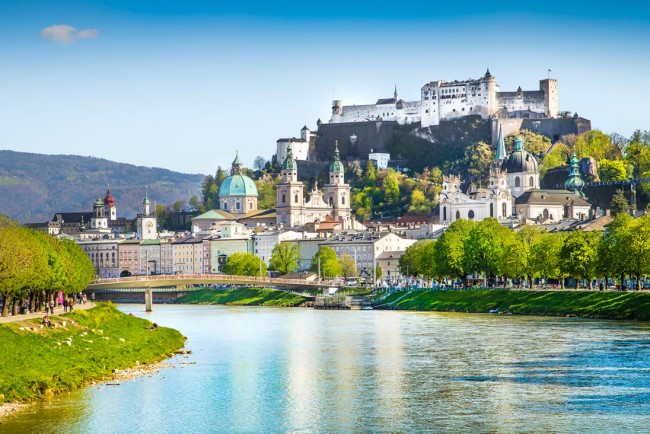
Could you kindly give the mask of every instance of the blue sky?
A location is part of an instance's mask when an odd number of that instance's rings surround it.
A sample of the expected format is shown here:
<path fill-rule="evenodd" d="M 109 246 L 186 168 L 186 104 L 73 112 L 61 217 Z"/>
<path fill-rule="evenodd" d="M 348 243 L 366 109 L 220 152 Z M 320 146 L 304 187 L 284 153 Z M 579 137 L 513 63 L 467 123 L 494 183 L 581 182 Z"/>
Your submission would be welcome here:
<path fill-rule="evenodd" d="M 229 167 L 236 149 L 249 167 L 257 155 L 271 158 L 277 138 L 298 135 L 303 124 L 315 129 L 317 118 L 328 121 L 332 98 L 362 105 L 392 94 L 395 83 L 402 99 L 418 99 L 420 86 L 428 81 L 479 78 L 488 66 L 503 90 L 536 89 L 549 68 L 559 81 L 560 108 L 591 119 L 594 128 L 629 135 L 636 129 L 650 129 L 645 101 L 650 101 L 650 7 L 640 2 L 522 2 L 498 1 L 430 2 L 336 1 L 321 2 L 125 1 L 58 1 L 0 0 L 0 148 L 39 153 L 92 155 L 117 161 L 195 173 L 214 173 L 218 165 Z"/>

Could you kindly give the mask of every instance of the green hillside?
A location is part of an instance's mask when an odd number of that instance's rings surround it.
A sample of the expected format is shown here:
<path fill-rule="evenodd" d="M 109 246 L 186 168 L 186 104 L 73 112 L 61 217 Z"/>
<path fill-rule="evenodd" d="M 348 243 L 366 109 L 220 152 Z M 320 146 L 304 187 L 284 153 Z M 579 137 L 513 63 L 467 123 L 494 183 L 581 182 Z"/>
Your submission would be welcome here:
<path fill-rule="evenodd" d="M 198 174 L 185 174 L 159 168 L 152 168 L 114 162 L 98 158 L 68 155 L 46 155 L 0 150 L 0 212 L 24 222 L 42 222 L 51 219 L 56 212 L 92 211 L 92 206 L 98 195 L 103 198 L 110 183 L 111 193 L 115 198 L 119 216 L 133 218 L 137 213 L 147 185 L 150 200 L 161 204 L 171 204 L 178 200 L 185 201 L 193 195 L 200 195 L 200 186 L 205 176 Z"/>

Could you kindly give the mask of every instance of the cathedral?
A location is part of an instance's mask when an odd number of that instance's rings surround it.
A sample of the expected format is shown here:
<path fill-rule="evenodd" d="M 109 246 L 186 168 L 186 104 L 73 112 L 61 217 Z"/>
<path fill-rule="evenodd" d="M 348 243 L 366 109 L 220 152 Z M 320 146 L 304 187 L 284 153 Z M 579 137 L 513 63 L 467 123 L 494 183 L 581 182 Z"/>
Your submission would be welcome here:
<path fill-rule="evenodd" d="M 350 198 L 350 186 L 344 182 L 344 168 L 337 145 L 334 156 L 334 160 L 329 167 L 329 182 L 325 184 L 321 192 L 316 183 L 306 200 L 303 195 L 304 184 L 298 181 L 298 167 L 290 145 L 287 151 L 287 155 L 283 163 L 281 173 L 281 182 L 276 185 L 277 193 L 277 224 L 287 227 L 299 227 L 308 223 L 323 222 L 329 217 L 342 223 L 342 229 L 349 229 L 353 228 L 354 221 L 351 214 Z"/>
<path fill-rule="evenodd" d="M 519 136 L 515 140 L 513 152 L 507 155 L 502 133 L 500 128 L 497 144 L 497 152 L 489 174 L 488 188 L 477 188 L 471 183 L 467 189 L 463 190 L 460 175 L 443 176 L 443 187 L 439 196 L 440 212 L 440 223 L 448 224 L 460 218 L 476 220 L 492 217 L 502 220 L 515 218 L 541 224 L 558 222 L 565 219 L 583 219 L 590 215 L 591 205 L 584 198 L 582 191 L 583 184 L 577 169 L 577 161 L 574 156 L 571 163 L 572 168 L 564 190 L 552 190 L 540 189 L 540 179 L 537 159 L 524 149 L 524 142 Z"/>

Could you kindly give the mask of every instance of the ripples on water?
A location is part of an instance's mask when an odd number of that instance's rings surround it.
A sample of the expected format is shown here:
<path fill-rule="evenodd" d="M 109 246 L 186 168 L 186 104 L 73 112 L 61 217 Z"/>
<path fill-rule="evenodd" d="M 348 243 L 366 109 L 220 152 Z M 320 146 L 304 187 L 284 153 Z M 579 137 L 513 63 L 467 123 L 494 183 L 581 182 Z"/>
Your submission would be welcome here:
<path fill-rule="evenodd" d="M 647 431 L 650 426 L 650 327 L 641 323 L 529 317 L 374 311 L 345 312 L 292 309 L 179 306 L 156 306 L 153 314 L 142 313 L 142 306 L 124 305 L 122 309 L 181 330 L 189 339 L 190 356 L 174 358 L 175 368 L 117 386 L 95 386 L 39 406 L 0 425 L 0 431 L 13 432 L 322 432 L 379 431 L 402 432 L 425 431 L 462 432 L 630 432 Z"/>

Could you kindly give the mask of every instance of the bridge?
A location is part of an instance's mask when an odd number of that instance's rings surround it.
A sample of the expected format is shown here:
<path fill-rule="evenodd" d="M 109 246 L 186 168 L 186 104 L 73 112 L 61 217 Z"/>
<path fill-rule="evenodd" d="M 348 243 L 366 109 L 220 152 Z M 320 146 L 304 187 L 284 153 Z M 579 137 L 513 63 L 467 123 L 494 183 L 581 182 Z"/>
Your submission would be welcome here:
<path fill-rule="evenodd" d="M 95 291 L 105 289 L 168 288 L 185 289 L 189 286 L 202 285 L 224 284 L 265 286 L 288 289 L 315 289 L 333 285 L 329 281 L 316 282 L 309 282 L 305 280 L 263 277 L 216 274 L 179 274 L 177 275 L 158 275 L 111 278 L 99 278 L 88 285 L 87 291 Z"/>

